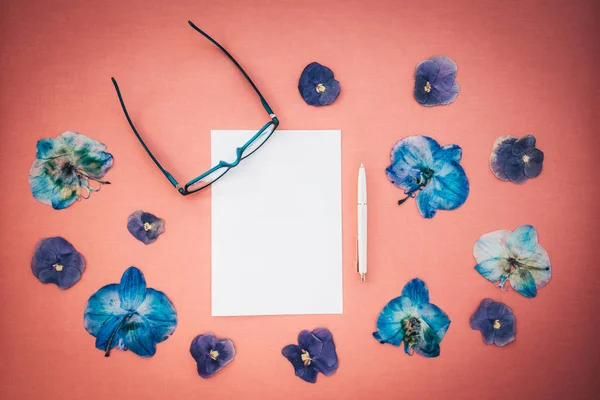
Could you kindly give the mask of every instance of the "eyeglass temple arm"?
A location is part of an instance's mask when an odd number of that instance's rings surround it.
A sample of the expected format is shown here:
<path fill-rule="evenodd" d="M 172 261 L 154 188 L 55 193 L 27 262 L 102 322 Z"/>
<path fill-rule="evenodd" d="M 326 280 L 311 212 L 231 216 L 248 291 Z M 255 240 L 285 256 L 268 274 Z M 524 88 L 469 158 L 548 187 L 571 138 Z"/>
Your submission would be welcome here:
<path fill-rule="evenodd" d="M 225 48 L 203 31 L 195 25 L 192 21 L 188 21 L 189 25 L 195 30 L 201 34 L 221 50 L 236 66 L 248 81 L 251 85 L 258 95 L 264 108 L 272 119 L 276 119 L 275 115 L 265 99 L 251 79 L 241 66 Z"/>
<path fill-rule="evenodd" d="M 177 181 L 159 162 L 155 157 L 147 146 L 135 127 L 130 117 L 123 100 L 120 90 L 116 81 L 114 77 L 112 77 L 111 80 L 115 88 L 122 108 L 128 122 L 132 130 L 140 142 L 147 153 L 154 162 L 171 183 L 175 188 L 182 192 L 184 189 L 180 187 Z"/>

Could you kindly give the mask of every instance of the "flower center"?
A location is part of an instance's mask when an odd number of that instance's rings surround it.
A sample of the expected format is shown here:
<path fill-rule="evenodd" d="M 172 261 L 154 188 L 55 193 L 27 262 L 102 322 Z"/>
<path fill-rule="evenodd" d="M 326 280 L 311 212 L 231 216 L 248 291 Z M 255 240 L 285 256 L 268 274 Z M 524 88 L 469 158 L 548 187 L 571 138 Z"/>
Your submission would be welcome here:
<path fill-rule="evenodd" d="M 219 352 L 215 350 L 211 350 L 209 354 L 212 359 L 215 360 L 216 360 L 219 355 Z"/>
<path fill-rule="evenodd" d="M 60 272 L 64 269 L 63 265 L 56 263 L 51 266 L 57 271 Z"/>
<path fill-rule="evenodd" d="M 152 225 L 150 223 L 146 222 L 147 223 L 144 223 L 143 227 L 146 232 L 152 229 Z"/>
<path fill-rule="evenodd" d="M 326 91 L 326 87 L 321 83 L 319 83 L 316 87 L 316 92 L 318 93 L 322 93 Z"/>
<path fill-rule="evenodd" d="M 425 87 L 424 85 L 424 90 L 427 94 L 428 93 L 431 91 L 431 85 L 429 81 L 427 81 Z"/>
<path fill-rule="evenodd" d="M 525 154 L 522 158 L 523 162 L 525 163 L 529 163 L 530 159 L 529 155 Z"/>
<path fill-rule="evenodd" d="M 311 365 L 310 364 L 312 360 L 310 357 L 310 355 L 306 350 L 302 349 L 301 360 L 303 361 L 304 365 L 305 366 Z"/>
<path fill-rule="evenodd" d="M 428 182 L 433 176 L 433 170 L 432 170 L 428 168 L 424 168 L 417 179 L 417 184 L 422 187 L 426 185 Z"/>
<path fill-rule="evenodd" d="M 75 168 L 73 164 L 70 162 L 66 162 L 62 167 L 61 169 L 63 174 L 66 175 L 70 175 L 74 172 Z"/>
<path fill-rule="evenodd" d="M 493 328 L 497 330 L 498 329 L 501 327 L 501 324 L 499 320 L 495 320 L 493 324 Z"/>

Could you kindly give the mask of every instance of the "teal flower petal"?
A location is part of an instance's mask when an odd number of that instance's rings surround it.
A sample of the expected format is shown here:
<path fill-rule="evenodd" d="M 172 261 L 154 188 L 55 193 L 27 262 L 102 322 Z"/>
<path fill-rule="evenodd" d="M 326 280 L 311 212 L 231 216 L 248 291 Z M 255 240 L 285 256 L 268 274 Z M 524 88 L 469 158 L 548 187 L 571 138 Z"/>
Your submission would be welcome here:
<path fill-rule="evenodd" d="M 440 343 L 441 339 L 433 330 L 429 328 L 425 328 L 423 332 L 423 338 L 418 345 L 413 347 L 415 353 L 420 355 L 424 357 L 431 358 L 436 357 L 440 355 Z"/>
<path fill-rule="evenodd" d="M 491 282 L 495 282 L 501 279 L 504 274 L 510 269 L 510 264 L 506 258 L 491 258 L 483 261 L 475 266 L 475 268 L 480 274 Z"/>
<path fill-rule="evenodd" d="M 509 280 L 513 289 L 522 295 L 529 298 L 535 297 L 537 293 L 536 285 L 532 275 L 529 270 L 522 269 L 518 269 L 509 275 Z"/>
<path fill-rule="evenodd" d="M 513 257 L 519 259 L 531 257 L 534 253 L 538 245 L 538 237 L 537 232 L 533 226 L 529 225 L 523 225 L 515 229 L 508 238 L 507 247 Z"/>
<path fill-rule="evenodd" d="M 395 346 L 399 346 L 403 339 L 403 335 L 402 320 L 408 316 L 408 313 L 404 310 L 402 297 L 397 297 L 389 302 L 383 309 L 380 314 L 377 321 L 377 332 L 373 333 L 374 337 L 381 343 L 389 343 Z"/>
<path fill-rule="evenodd" d="M 126 270 L 121 279 L 119 287 L 119 296 L 121 303 L 121 308 L 128 311 L 134 311 L 142 304 L 146 296 L 146 284 L 145 279 L 140 270 L 134 267 L 131 267 Z"/>
<path fill-rule="evenodd" d="M 504 258 L 509 258 L 509 253 L 507 249 L 506 244 L 511 233 L 509 230 L 500 230 L 498 231 L 492 232 L 485 234 L 478 239 L 473 248 L 473 253 L 478 263 L 491 259 Z"/>
<path fill-rule="evenodd" d="M 142 357 L 150 357 L 154 355 L 156 351 L 156 344 L 153 333 L 150 327 L 143 317 L 137 316 L 133 316 L 121 329 L 122 340 L 127 349 Z"/>
<path fill-rule="evenodd" d="M 86 305 L 84 313 L 84 327 L 90 334 L 97 337 L 102 326 L 113 316 L 123 316 L 126 314 L 120 306 L 118 290 L 119 284 L 110 284 L 103 287 L 91 296 Z"/>
<path fill-rule="evenodd" d="M 443 210 L 453 210 L 463 205 L 467 198 L 469 193 L 469 183 L 463 168 L 459 164 L 447 163 L 439 170 L 436 170 L 433 176 L 427 186 L 433 186 L 432 196 L 429 202 L 430 206 L 436 209 Z"/>
<path fill-rule="evenodd" d="M 441 170 L 446 163 L 453 162 L 459 163 L 462 157 L 462 150 L 460 146 L 453 144 L 451 145 L 447 145 L 440 148 L 435 152 L 434 157 L 435 158 L 434 169 Z"/>
<path fill-rule="evenodd" d="M 405 297 L 411 300 L 411 303 L 416 306 L 417 305 L 429 304 L 429 295 L 428 290 L 425 284 L 421 279 L 415 278 L 408 282 L 404 287 L 402 291 L 401 297 Z"/>
<path fill-rule="evenodd" d="M 97 179 L 101 179 L 112 166 L 113 162 L 113 156 L 105 150 L 108 148 L 102 143 L 83 135 L 70 131 L 68 131 L 58 136 L 63 140 L 66 145 L 72 152 L 75 165 L 86 172 L 90 176 Z"/>
<path fill-rule="evenodd" d="M 137 310 L 140 316 L 144 317 L 149 327 L 151 328 L 153 337 L 155 343 L 159 343 L 167 339 L 175 330 L 177 323 L 177 317 L 175 308 L 165 294 L 159 291 L 150 288 L 146 290 L 146 296 L 144 301 Z"/>
<path fill-rule="evenodd" d="M 544 287 L 549 281 L 552 275 L 550 262 L 548 254 L 542 246 L 538 245 L 534 254 L 530 257 L 519 261 L 526 267 L 527 267 L 534 280 L 537 289 Z"/>

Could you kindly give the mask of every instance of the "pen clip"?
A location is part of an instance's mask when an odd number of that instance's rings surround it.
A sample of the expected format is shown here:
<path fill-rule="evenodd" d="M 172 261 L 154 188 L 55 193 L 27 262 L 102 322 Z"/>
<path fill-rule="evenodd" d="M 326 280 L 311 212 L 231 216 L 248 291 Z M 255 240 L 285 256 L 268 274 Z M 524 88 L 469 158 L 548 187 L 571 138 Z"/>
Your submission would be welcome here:
<path fill-rule="evenodd" d="M 357 234 L 356 239 L 356 264 L 357 272 L 358 274 L 360 270 L 359 267 L 359 239 Z"/>

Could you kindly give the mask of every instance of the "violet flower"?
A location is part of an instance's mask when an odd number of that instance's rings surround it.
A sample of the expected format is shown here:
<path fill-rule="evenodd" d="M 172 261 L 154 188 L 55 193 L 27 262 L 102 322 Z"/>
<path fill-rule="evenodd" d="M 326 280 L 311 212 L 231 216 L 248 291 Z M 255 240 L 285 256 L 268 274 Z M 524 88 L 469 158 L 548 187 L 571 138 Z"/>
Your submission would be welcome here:
<path fill-rule="evenodd" d="M 36 245 L 31 265 L 32 273 L 43 283 L 54 283 L 61 289 L 66 289 L 72 286 L 79 281 L 85 268 L 85 263 L 82 255 L 75 249 L 73 245 L 61 237 L 51 237 L 39 241 Z"/>
<path fill-rule="evenodd" d="M 537 177 L 541 172 L 544 159 L 544 153 L 540 150 L 536 148 L 536 140 L 534 136 L 529 134 L 519 139 L 512 136 L 504 136 L 500 137 L 494 142 L 493 149 L 490 159 L 490 167 L 496 177 L 501 180 L 522 184 L 528 180 Z"/>
<path fill-rule="evenodd" d="M 328 68 L 316 62 L 314 62 L 305 67 L 300 77 L 298 87 L 301 95 L 307 104 L 315 106 L 321 106 L 328 105 L 334 102 L 338 96 L 341 90 L 339 82 L 334 79 L 334 73 Z"/>
<path fill-rule="evenodd" d="M 235 349 L 230 339 L 221 339 L 217 338 L 211 333 L 197 335 L 191 343 L 190 352 L 197 364 L 197 373 L 203 378 L 209 378 L 228 364 L 235 358 Z"/>
<path fill-rule="evenodd" d="M 503 303 L 494 301 L 486 297 L 481 303 L 476 312 L 470 317 L 470 325 L 472 329 L 481 331 L 484 342 L 489 345 L 494 344 L 497 346 L 503 346 L 511 342 L 515 339 L 515 318 L 511 309 Z"/>
<path fill-rule="evenodd" d="M 282 353 L 292 364 L 294 368 L 296 376 L 310 383 L 315 383 L 319 372 L 329 376 L 336 372 L 338 365 L 336 350 L 331 332 L 325 328 L 319 328 L 310 332 L 304 329 L 298 336 L 298 345 L 291 344 L 283 348 Z"/>
<path fill-rule="evenodd" d="M 127 229 L 135 238 L 147 245 L 153 243 L 158 237 L 158 236 L 164 232 L 164 221 L 153 214 L 138 210 L 131 214 L 128 218 Z"/>
<path fill-rule="evenodd" d="M 451 58 L 440 56 L 436 56 L 422 62 L 416 67 L 415 76 L 414 98 L 419 103 L 424 106 L 446 105 L 452 103 L 460 91 L 460 87 L 455 81 L 457 70 L 457 66 Z"/>

